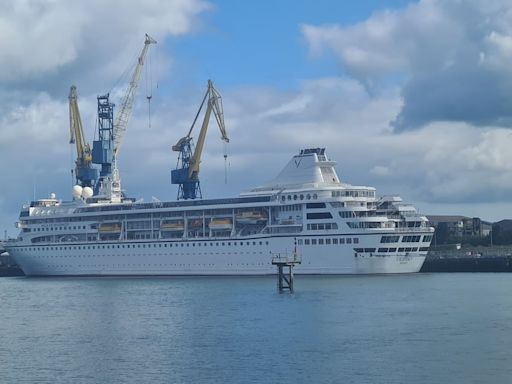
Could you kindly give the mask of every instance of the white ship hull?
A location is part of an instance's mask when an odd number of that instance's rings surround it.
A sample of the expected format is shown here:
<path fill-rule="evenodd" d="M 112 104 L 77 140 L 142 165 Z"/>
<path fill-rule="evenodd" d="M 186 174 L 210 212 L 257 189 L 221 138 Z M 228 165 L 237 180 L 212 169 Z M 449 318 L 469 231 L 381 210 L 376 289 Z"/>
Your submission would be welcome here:
<path fill-rule="evenodd" d="M 272 256 L 279 253 L 288 254 L 293 251 L 294 237 L 267 238 L 238 241 L 231 240 L 167 242 L 158 241 L 117 243 L 96 245 L 82 244 L 59 246 L 50 246 L 14 247 L 10 249 L 13 258 L 28 276 L 77 276 L 184 275 L 267 275 L 276 273 L 276 268 L 271 264 Z M 295 274 L 355 274 L 414 273 L 420 270 L 427 253 L 406 253 L 389 255 L 381 254 L 356 254 L 350 244 L 338 245 L 304 245 L 297 248 L 303 262 L 295 267 Z M 372 239 L 367 235 L 365 246 L 376 245 L 381 235 L 377 235 Z"/>

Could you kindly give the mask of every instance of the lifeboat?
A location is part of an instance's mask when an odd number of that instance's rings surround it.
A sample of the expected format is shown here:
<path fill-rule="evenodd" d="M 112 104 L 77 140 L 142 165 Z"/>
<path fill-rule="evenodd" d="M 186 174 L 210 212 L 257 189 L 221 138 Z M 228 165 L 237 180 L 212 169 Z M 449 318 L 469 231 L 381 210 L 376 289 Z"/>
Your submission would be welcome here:
<path fill-rule="evenodd" d="M 101 233 L 117 233 L 121 232 L 122 228 L 122 224 L 118 222 L 114 223 L 103 223 L 99 225 L 98 231 Z"/>
<path fill-rule="evenodd" d="M 161 231 L 183 231 L 184 229 L 184 222 L 181 220 L 177 221 L 163 221 L 160 226 Z"/>
<path fill-rule="evenodd" d="M 258 223 L 267 221 L 267 218 L 264 213 L 256 211 L 245 211 L 238 213 L 236 216 L 236 221 L 241 224 L 258 224 Z"/>
<path fill-rule="evenodd" d="M 209 224 L 209 228 L 212 230 L 231 230 L 233 225 L 232 223 L 232 219 L 228 218 L 219 218 L 217 219 L 212 219 L 210 223 Z"/>

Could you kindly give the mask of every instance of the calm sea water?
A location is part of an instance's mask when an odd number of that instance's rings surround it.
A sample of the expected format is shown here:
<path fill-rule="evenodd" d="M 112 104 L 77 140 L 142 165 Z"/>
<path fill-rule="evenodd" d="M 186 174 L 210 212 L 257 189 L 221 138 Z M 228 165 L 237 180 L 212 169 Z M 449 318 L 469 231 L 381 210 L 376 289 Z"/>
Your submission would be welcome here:
<path fill-rule="evenodd" d="M 276 278 L 187 278 L 145 279 L 0 278 L 0 383 L 510 383 L 512 379 L 512 274 L 416 274 L 399 276 L 308 277 L 296 276 L 296 291 L 293 295 L 276 293 Z"/>

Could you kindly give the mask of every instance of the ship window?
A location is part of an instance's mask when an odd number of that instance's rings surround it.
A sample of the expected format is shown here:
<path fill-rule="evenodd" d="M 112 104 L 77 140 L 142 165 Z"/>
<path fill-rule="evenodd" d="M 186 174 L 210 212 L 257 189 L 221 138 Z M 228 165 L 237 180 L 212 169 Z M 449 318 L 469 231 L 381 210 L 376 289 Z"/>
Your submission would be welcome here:
<path fill-rule="evenodd" d="M 338 239 L 336 238 L 335 237 L 332 241 L 333 244 L 338 244 Z"/>
<path fill-rule="evenodd" d="M 419 250 L 421 252 L 423 252 L 428 251 L 429 247 L 420 247 Z"/>
<path fill-rule="evenodd" d="M 299 244 L 297 245 L 302 245 L 303 244 L 303 240 L 301 239 L 299 239 L 297 243 Z"/>
<path fill-rule="evenodd" d="M 346 241 L 347 244 L 351 244 L 352 243 L 352 239 L 351 238 L 347 238 Z"/>
<path fill-rule="evenodd" d="M 315 199 L 315 201 L 318 197 L 319 196 L 315 193 L 314 195 L 313 193 L 313 199 Z"/>
<path fill-rule="evenodd" d="M 389 252 L 396 252 L 397 249 L 395 248 L 389 248 Z"/>
<path fill-rule="evenodd" d="M 345 244 L 345 239 L 344 238 L 340 238 L 339 241 L 340 244 Z"/>
<path fill-rule="evenodd" d="M 353 241 L 353 243 L 357 244 L 358 242 L 359 244 L 359 239 L 358 238 L 354 238 Z"/>
<path fill-rule="evenodd" d="M 324 240 L 322 239 L 318 239 L 318 243 L 319 245 L 323 245 L 324 244 Z"/>
<path fill-rule="evenodd" d="M 361 248 L 354 248 L 354 251 L 358 253 L 362 253 L 363 251 L 363 249 Z"/>
<path fill-rule="evenodd" d="M 310 209 L 325 208 L 327 208 L 326 207 L 325 203 L 307 203 L 306 206 L 306 208 Z"/>
<path fill-rule="evenodd" d="M 316 212 L 312 213 L 307 213 L 307 219 L 309 220 L 328 219 L 332 219 L 332 216 L 330 212 Z"/>
<path fill-rule="evenodd" d="M 331 244 L 331 239 L 326 239 L 325 242 L 325 244 Z"/>
<path fill-rule="evenodd" d="M 316 239 L 312 239 L 311 242 L 312 245 L 316 245 L 317 241 Z"/>
<path fill-rule="evenodd" d="M 378 248 L 378 252 L 381 253 L 386 253 L 388 252 L 388 248 Z"/>
<path fill-rule="evenodd" d="M 423 235 L 423 240 L 421 241 L 426 242 L 430 242 L 432 240 L 433 236 L 431 235 L 425 235 L 424 237 Z"/>
<path fill-rule="evenodd" d="M 287 198 L 289 200 L 291 200 L 291 195 L 288 195 Z"/>
<path fill-rule="evenodd" d="M 306 197 L 307 200 L 310 200 L 311 199 L 311 195 L 309 194 L 307 194 Z"/>
<path fill-rule="evenodd" d="M 384 243 L 391 243 L 398 242 L 399 240 L 399 236 L 382 236 L 381 241 L 379 242 Z"/>
<path fill-rule="evenodd" d="M 300 200 L 303 200 L 304 199 L 304 195 L 302 194 L 300 194 Z"/>
<path fill-rule="evenodd" d="M 375 252 L 375 248 L 366 248 L 363 250 L 367 253 L 373 253 Z"/>
<path fill-rule="evenodd" d="M 405 248 L 398 248 L 398 252 L 404 252 L 405 250 Z"/>

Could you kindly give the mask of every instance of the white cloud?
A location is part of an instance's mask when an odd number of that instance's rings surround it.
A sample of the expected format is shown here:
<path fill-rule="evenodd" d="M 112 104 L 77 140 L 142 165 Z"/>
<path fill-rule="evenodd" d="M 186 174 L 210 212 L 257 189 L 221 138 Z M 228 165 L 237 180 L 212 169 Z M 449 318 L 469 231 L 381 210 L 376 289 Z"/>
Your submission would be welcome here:
<path fill-rule="evenodd" d="M 134 44 L 142 45 L 144 33 L 148 33 L 157 39 L 180 35 L 188 32 L 193 28 L 197 15 L 209 8 L 206 2 L 199 0 L 105 1 L 95 0 L 80 2 L 59 0 L 15 1 L 2 0 L 0 5 L 2 9 L 0 16 L 0 44 L 2 51 L 0 58 L 0 81 L 7 83 L 34 82 L 46 82 L 45 78 L 54 81 L 53 75 L 59 72 L 59 79 L 66 75 L 65 71 L 77 72 L 82 71 L 81 78 L 94 74 L 100 77 L 94 81 L 100 82 L 109 76 L 119 76 L 119 69 L 125 67 L 133 51 Z"/>
<path fill-rule="evenodd" d="M 362 22 L 346 26 L 334 25 L 304 25 L 302 30 L 313 54 L 321 54 L 325 49 L 334 52 L 348 73 L 371 89 L 377 87 L 384 79 L 395 78 L 402 79 L 403 85 L 402 96 L 405 103 L 393 121 L 393 125 L 399 130 L 416 128 L 434 121 L 461 121 L 483 126 L 492 125 L 509 126 L 512 122 L 510 89 L 512 84 L 512 68 L 509 64 L 512 57 L 512 9 L 508 0 L 470 0 L 466 1 L 450 0 L 423 0 L 398 10 L 377 12 Z"/>

